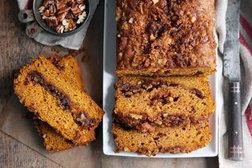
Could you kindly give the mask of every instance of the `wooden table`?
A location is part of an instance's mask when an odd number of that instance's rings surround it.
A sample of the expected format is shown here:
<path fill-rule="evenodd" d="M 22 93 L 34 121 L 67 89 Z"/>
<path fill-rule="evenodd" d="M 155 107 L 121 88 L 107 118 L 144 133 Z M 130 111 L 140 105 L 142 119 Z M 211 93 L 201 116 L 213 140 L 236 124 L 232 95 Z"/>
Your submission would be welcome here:
<path fill-rule="evenodd" d="M 17 2 L 14 0 L 0 0 L 0 48 L 1 52 L 0 57 L 0 111 L 4 110 L 4 106 L 13 92 L 13 74 L 22 66 L 30 62 L 31 58 L 36 58 L 44 48 L 46 47 L 28 38 L 24 32 L 26 26 L 20 23 L 17 18 L 18 11 Z M 186 168 L 211 168 L 218 167 L 218 161 L 217 157 L 213 158 L 199 158 L 177 159 L 153 159 L 133 158 L 129 158 L 105 156 L 102 152 L 102 141 L 98 140 L 94 146 L 100 155 L 95 157 L 94 162 L 91 167 L 118 168 L 116 167 L 125 168 L 135 167 L 154 168 L 160 167 L 179 168 L 181 167 Z M 3 132 L 0 130 L 0 167 L 61 167 L 61 165 L 43 156 L 29 147 Z M 96 47 L 102 58 L 102 40 L 103 36 L 102 33 L 103 25 L 102 27 L 103 15 L 103 2 L 98 7 L 90 26 L 94 29 L 97 29 L 98 42 Z M 102 136 L 101 126 L 97 132 L 98 138 Z M 98 103 L 101 105 L 102 93 L 99 93 Z M 102 73 L 101 68 L 100 69 L 99 73 Z"/>

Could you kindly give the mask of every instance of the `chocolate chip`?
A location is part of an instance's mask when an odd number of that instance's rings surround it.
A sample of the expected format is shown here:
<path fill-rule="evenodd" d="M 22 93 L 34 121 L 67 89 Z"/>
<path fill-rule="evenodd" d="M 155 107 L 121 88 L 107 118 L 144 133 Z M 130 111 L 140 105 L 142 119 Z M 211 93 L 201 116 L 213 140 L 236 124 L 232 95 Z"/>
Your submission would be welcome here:
<path fill-rule="evenodd" d="M 180 97 L 176 97 L 172 100 L 174 100 L 175 103 L 179 98 Z"/>
<path fill-rule="evenodd" d="M 96 123 L 96 119 L 92 118 L 89 117 L 87 113 L 83 112 L 79 112 L 81 113 L 78 113 L 77 118 L 76 116 L 75 122 L 84 129 L 89 128 L 93 126 L 93 123 Z"/>
<path fill-rule="evenodd" d="M 157 141 L 165 134 L 161 133 L 158 133 L 156 137 L 155 136 L 154 140 Z"/>
<path fill-rule="evenodd" d="M 194 74 L 196 75 L 200 75 L 204 73 L 200 71 L 199 71 L 198 71 Z"/>
<path fill-rule="evenodd" d="M 24 83 L 25 86 L 29 84 L 28 78 L 26 76 Z"/>
<path fill-rule="evenodd" d="M 64 107 L 63 111 L 64 110 L 69 110 L 70 108 L 69 103 L 70 105 L 70 100 L 68 96 L 64 96 L 62 97 L 64 98 L 60 99 L 61 103 Z"/>
<path fill-rule="evenodd" d="M 199 90 L 195 88 L 192 89 L 192 90 L 196 95 L 198 97 L 202 99 L 204 98 L 203 93 Z"/>

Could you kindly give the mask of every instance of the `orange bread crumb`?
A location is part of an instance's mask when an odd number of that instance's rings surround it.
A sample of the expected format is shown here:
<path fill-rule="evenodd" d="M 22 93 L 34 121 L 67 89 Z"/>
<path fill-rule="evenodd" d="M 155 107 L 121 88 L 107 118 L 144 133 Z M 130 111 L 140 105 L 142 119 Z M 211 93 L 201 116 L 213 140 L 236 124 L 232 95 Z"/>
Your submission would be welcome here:
<path fill-rule="evenodd" d="M 61 134 L 65 138 L 80 146 L 87 143 L 90 138 L 86 135 L 89 135 L 89 130 L 96 128 L 102 119 L 104 112 L 80 87 L 72 82 L 69 77 L 61 73 L 61 71 L 54 66 L 51 62 L 41 55 L 38 59 L 34 59 L 32 63 L 22 68 L 14 81 L 14 89 L 21 102 L 32 112 L 36 114 L 40 120 L 46 122 Z"/>
<path fill-rule="evenodd" d="M 132 129 L 125 129 L 118 124 L 113 122 L 112 128 L 112 132 L 114 136 L 114 141 L 118 149 L 117 151 L 136 152 L 147 155 L 147 156 L 154 155 L 160 153 L 164 153 L 168 152 L 173 153 L 186 153 L 191 152 L 200 148 L 202 148 L 209 144 L 211 140 L 211 134 L 209 126 L 209 122 L 208 119 L 205 123 L 197 124 L 189 124 L 186 126 L 164 127 L 165 128 L 157 127 L 155 132 L 150 133 L 148 132 L 141 133 L 136 130 Z"/>
<path fill-rule="evenodd" d="M 51 127 L 46 123 L 41 121 L 37 119 L 33 121 L 41 137 L 42 135 L 44 142 L 45 147 L 48 151 L 49 152 L 53 152 L 65 150 L 74 147 L 74 144 L 70 141 L 66 139 L 61 135 L 59 134 Z M 83 84 L 81 76 L 81 74 L 78 61 L 75 57 L 69 56 L 65 56 L 63 57 L 55 55 L 54 57 L 51 56 L 47 59 L 49 60 L 59 69 L 60 69 L 61 73 L 65 74 L 66 75 L 74 82 L 82 88 L 83 88 Z M 90 140 L 86 142 L 95 140 L 95 134 L 94 130 L 90 130 L 90 135 L 89 133 Z"/>
<path fill-rule="evenodd" d="M 34 122 L 34 124 L 40 136 L 43 138 L 44 144 L 45 147 L 48 152 L 53 152 L 65 150 L 74 147 L 74 144 L 70 141 L 66 139 L 59 134 L 51 127 L 45 122 L 38 120 L 40 119 L 35 119 Z"/>
<path fill-rule="evenodd" d="M 203 121 L 211 116 L 215 109 L 215 107 L 208 81 L 206 81 L 206 77 L 203 76 L 199 77 L 165 77 L 161 78 L 141 77 L 124 77 L 120 78 L 116 85 L 116 92 L 115 97 L 116 101 L 113 115 L 116 120 L 121 122 L 127 126 L 139 128 L 143 131 L 155 131 L 151 129 L 152 125 L 163 125 L 168 126 L 181 125 L 179 124 L 185 125 L 191 122 L 195 123 Z"/>
<path fill-rule="evenodd" d="M 74 145 L 71 141 L 66 139 L 55 131 L 54 129 L 45 122 L 42 121 L 38 119 L 35 119 L 34 121 L 35 127 L 36 127 L 39 134 L 43 139 L 45 147 L 48 152 L 53 152 L 60 151 L 72 148 L 74 147 Z M 87 140 L 87 143 L 92 141 L 95 140 L 95 134 L 94 130 L 90 130 L 89 132 L 90 132 L 87 136 L 89 140 Z"/>
<path fill-rule="evenodd" d="M 63 57 L 56 55 L 53 57 L 51 56 L 47 58 L 49 60 L 64 74 L 70 79 L 70 82 L 72 82 L 79 86 L 79 87 L 84 89 L 84 86 L 82 78 L 81 73 L 79 66 L 79 61 L 74 57 L 70 55 L 66 55 Z"/>
<path fill-rule="evenodd" d="M 74 147 L 74 145 L 71 141 L 66 139 L 59 134 L 50 126 L 46 123 L 38 119 L 35 119 L 34 121 L 35 127 L 36 127 L 39 134 L 43 139 L 45 147 L 48 152 L 53 152 L 60 151 L 72 148 Z M 95 140 L 95 134 L 94 130 L 90 130 L 88 134 L 87 135 L 88 139 L 87 143 L 92 141 Z M 87 145 L 86 143 L 85 145 Z"/>

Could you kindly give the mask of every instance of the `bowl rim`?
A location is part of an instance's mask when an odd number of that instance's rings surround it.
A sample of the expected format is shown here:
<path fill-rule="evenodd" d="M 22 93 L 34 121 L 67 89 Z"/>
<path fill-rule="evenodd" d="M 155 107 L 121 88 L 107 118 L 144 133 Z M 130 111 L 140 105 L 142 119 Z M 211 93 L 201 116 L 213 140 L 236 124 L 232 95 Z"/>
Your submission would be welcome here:
<path fill-rule="evenodd" d="M 90 14 L 91 10 L 90 0 L 84 0 L 88 2 L 88 13 L 86 10 L 87 15 L 86 18 L 82 24 L 81 22 L 81 25 L 75 29 L 71 31 L 62 33 L 60 34 L 55 31 L 45 24 L 42 24 L 42 18 L 41 21 L 37 18 L 36 12 L 38 12 L 38 7 L 36 10 L 36 1 L 38 0 L 33 0 L 33 5 L 32 9 L 34 17 L 34 19 L 41 28 L 45 31 L 51 34 L 58 36 L 66 36 L 71 35 L 80 31 L 85 25 L 89 19 Z M 43 3 L 44 0 L 42 0 Z M 85 5 L 87 5 L 86 2 Z"/>

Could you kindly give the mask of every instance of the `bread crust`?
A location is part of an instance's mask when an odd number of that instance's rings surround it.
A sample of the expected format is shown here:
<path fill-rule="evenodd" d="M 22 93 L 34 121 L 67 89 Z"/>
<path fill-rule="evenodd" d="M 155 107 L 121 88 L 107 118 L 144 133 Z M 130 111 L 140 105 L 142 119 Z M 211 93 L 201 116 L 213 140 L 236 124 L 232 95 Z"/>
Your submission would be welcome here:
<path fill-rule="evenodd" d="M 156 3 L 152 0 L 117 0 L 116 18 L 117 22 L 117 63 L 116 72 L 117 76 L 132 75 L 144 75 L 153 76 L 157 75 L 161 76 L 180 75 L 189 75 L 210 74 L 216 70 L 216 45 L 214 32 L 215 16 L 215 11 L 214 0 L 186 0 L 180 1 L 164 0 L 160 0 Z"/>

